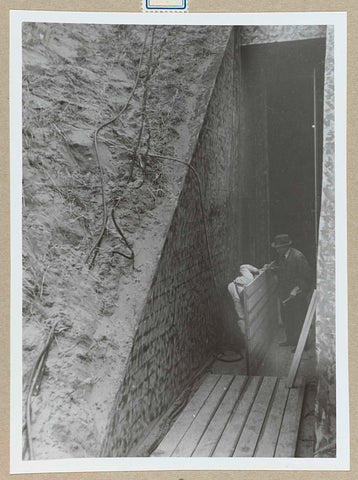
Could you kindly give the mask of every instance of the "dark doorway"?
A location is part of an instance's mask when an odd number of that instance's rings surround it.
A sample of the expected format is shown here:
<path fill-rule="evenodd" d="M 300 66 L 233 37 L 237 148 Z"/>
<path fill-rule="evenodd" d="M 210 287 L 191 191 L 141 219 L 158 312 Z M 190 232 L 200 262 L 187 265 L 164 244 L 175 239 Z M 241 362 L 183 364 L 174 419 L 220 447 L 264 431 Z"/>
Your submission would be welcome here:
<path fill-rule="evenodd" d="M 316 262 L 316 230 L 318 226 L 321 184 L 322 156 L 323 90 L 325 49 L 325 39 L 315 39 L 298 41 L 246 46 L 241 48 L 243 108 L 244 152 L 253 166 L 251 191 L 253 192 L 257 220 L 261 225 L 265 222 L 264 232 L 259 226 L 255 228 L 256 243 L 261 241 L 256 237 L 266 235 L 266 244 L 277 233 L 288 233 L 292 238 L 295 246 L 305 254 L 313 269 Z M 261 187 L 263 177 L 267 183 L 266 188 Z M 269 221 L 263 219 L 264 210 Z M 256 261 L 263 261 L 256 253 Z M 254 188 L 260 183 L 260 189 Z"/>

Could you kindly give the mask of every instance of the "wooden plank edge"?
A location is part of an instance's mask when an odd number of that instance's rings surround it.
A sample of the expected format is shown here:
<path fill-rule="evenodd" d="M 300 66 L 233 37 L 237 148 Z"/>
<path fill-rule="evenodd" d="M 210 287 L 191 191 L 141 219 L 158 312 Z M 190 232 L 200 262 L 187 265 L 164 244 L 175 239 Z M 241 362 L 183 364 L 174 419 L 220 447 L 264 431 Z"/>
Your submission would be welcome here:
<path fill-rule="evenodd" d="M 230 390 L 233 386 L 236 378 L 242 382 L 239 386 L 239 391 L 235 393 L 238 395 L 234 402 L 230 412 L 225 422 L 223 423 L 221 431 L 217 438 L 215 443 L 210 449 L 208 455 L 204 455 L 206 457 L 211 457 L 232 415 L 245 389 L 248 382 L 249 377 L 245 375 L 235 376 L 235 374 L 233 380 L 227 390 L 220 404 L 215 413 L 208 424 L 208 425 L 191 456 L 194 457 L 194 456 L 198 457 L 203 456 L 196 453 L 206 449 L 200 445 L 211 424 L 215 417 L 218 413 L 225 399 L 229 394 Z"/>
<path fill-rule="evenodd" d="M 212 456 L 219 457 L 215 454 L 218 446 L 222 438 L 230 423 L 235 416 L 243 397 L 247 391 L 252 382 L 258 381 L 254 389 L 252 397 L 251 397 L 247 406 L 247 410 L 241 426 L 240 430 L 236 432 L 236 436 L 231 447 L 230 454 L 226 456 L 230 458 L 233 454 L 240 439 L 240 437 L 244 428 L 251 410 L 252 406 L 261 387 L 263 380 L 263 376 L 257 376 L 253 377 L 248 375 L 247 381 L 243 390 L 235 405 L 226 425 L 219 439 L 215 448 L 212 453 Z"/>
<path fill-rule="evenodd" d="M 307 341 L 310 329 L 316 309 L 317 299 L 317 292 L 318 291 L 314 290 L 312 295 L 308 309 L 305 318 L 304 323 L 302 328 L 297 346 L 292 360 L 287 379 L 287 384 L 288 388 L 292 388 L 294 385 L 298 370 L 300 364 L 305 345 Z"/>
<path fill-rule="evenodd" d="M 132 448 L 127 455 L 132 457 L 141 456 L 151 456 L 158 447 L 166 435 L 164 434 L 150 442 L 150 438 L 153 437 L 153 431 L 160 435 L 168 419 L 172 414 L 176 407 L 175 407 L 178 397 L 176 397 L 171 403 L 166 411 L 158 418 L 151 422 L 147 428 L 143 433 L 143 440 Z M 185 390 L 192 388 L 200 381 L 200 383 L 197 388 L 192 394 L 193 397 L 208 374 L 204 372 L 215 362 L 214 356 L 210 355 L 201 367 L 195 372 L 193 376 L 183 387 L 183 392 L 179 397 L 185 397 Z M 171 427 L 165 432 L 168 433 Z M 145 454 L 142 453 L 144 449 Z M 190 399 L 189 397 L 188 404 Z M 175 419 L 173 423 L 175 423 Z M 149 444 L 149 446 L 145 445 Z"/>
<path fill-rule="evenodd" d="M 213 410 L 211 411 L 208 419 L 200 435 L 195 444 L 191 449 L 190 453 L 184 457 L 191 457 L 191 456 L 199 444 L 201 439 L 205 433 L 207 428 L 219 407 L 222 401 L 234 380 L 235 375 L 221 375 L 218 381 L 213 388 L 208 396 L 201 405 L 200 409 L 193 419 L 189 427 L 181 438 L 172 452 L 170 456 L 173 457 L 178 457 L 183 456 L 176 453 L 179 448 L 180 451 L 180 444 L 184 441 L 185 437 L 189 430 L 193 427 L 194 423 L 198 418 L 203 409 L 207 404 L 209 400 L 215 389 L 217 389 L 219 384 L 222 380 L 227 380 L 228 382 L 223 391 L 219 395 L 215 402 Z"/>
<path fill-rule="evenodd" d="M 297 442 L 300 424 L 302 415 L 303 407 L 303 403 L 306 385 L 303 383 L 299 388 L 295 389 L 291 388 L 288 396 L 278 438 L 274 456 L 277 457 L 284 457 L 291 458 L 295 456 L 297 446 Z M 296 434 L 294 446 L 284 446 L 280 445 L 280 441 L 281 435 L 285 435 L 285 432 L 283 431 L 287 421 L 287 407 L 289 403 L 290 397 L 293 391 L 298 391 L 297 401 L 295 407 L 296 407 L 295 412 L 298 408 L 299 413 L 297 416 L 295 423 L 296 430 Z"/>

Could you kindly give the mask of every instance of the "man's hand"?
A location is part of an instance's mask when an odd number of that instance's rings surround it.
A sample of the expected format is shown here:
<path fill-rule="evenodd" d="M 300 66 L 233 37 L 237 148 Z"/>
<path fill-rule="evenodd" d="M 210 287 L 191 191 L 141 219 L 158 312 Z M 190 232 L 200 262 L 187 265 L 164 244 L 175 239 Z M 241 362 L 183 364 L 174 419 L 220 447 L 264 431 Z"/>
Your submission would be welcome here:
<path fill-rule="evenodd" d="M 274 274 L 277 275 L 278 269 L 279 271 L 279 266 L 274 262 L 269 263 L 271 264 L 266 264 L 262 267 L 260 271 L 262 272 L 265 271 L 270 271 Z"/>
<path fill-rule="evenodd" d="M 291 290 L 290 295 L 290 297 L 295 297 L 301 293 L 301 291 L 299 287 L 300 286 L 296 286 Z"/>
<path fill-rule="evenodd" d="M 273 261 L 272 263 L 263 265 L 260 270 L 262 272 L 266 270 L 272 270 L 274 267 L 273 263 L 274 263 Z"/>

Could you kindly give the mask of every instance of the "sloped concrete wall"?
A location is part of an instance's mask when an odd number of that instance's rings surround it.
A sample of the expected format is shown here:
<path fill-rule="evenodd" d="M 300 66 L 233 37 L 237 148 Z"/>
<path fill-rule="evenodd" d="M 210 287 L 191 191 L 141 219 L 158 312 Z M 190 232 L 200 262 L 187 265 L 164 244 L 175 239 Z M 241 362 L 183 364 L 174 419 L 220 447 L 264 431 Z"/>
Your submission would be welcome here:
<path fill-rule="evenodd" d="M 336 428 L 336 380 L 335 323 L 336 316 L 335 293 L 335 176 L 334 168 L 335 156 L 334 76 L 334 27 L 328 25 L 327 32 L 324 96 L 324 135 L 323 158 L 322 197 L 319 233 L 319 242 L 317 268 L 317 280 L 318 300 L 316 318 L 316 336 L 317 370 L 319 380 L 316 402 L 316 451 L 323 449 L 321 456 L 335 456 Z"/>
<path fill-rule="evenodd" d="M 123 456 L 137 443 L 146 427 L 165 410 L 211 353 L 221 333 L 225 319 L 230 313 L 231 303 L 225 301 L 227 284 L 232 278 L 240 262 L 239 249 L 234 247 L 238 232 L 237 212 L 234 206 L 238 194 L 237 187 L 239 173 L 238 150 L 238 111 L 239 63 L 237 31 L 233 29 L 217 78 L 191 164 L 197 171 L 201 180 L 204 208 L 208 221 L 208 235 L 217 289 L 214 284 L 204 232 L 198 187 L 192 172 L 188 172 L 166 239 L 156 274 L 151 287 L 134 340 L 124 380 L 117 394 L 109 420 L 102 452 L 103 456 Z"/>

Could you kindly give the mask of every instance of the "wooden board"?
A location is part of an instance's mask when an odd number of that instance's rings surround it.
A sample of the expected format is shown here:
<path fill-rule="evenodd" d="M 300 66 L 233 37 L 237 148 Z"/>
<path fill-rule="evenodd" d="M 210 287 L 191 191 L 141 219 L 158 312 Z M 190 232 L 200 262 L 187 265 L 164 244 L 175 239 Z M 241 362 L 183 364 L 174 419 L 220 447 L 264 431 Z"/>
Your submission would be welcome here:
<path fill-rule="evenodd" d="M 191 456 L 202 436 L 207 426 L 216 412 L 216 410 L 230 385 L 233 380 L 233 376 L 229 375 L 223 375 L 219 380 L 210 394 L 202 406 L 202 407 L 192 422 L 185 435 L 178 444 L 171 456 L 178 457 L 186 457 Z"/>
<path fill-rule="evenodd" d="M 241 394 L 246 384 L 248 377 L 244 376 L 236 376 L 229 388 L 220 406 L 217 410 L 209 425 L 192 455 L 194 457 L 207 457 L 211 455 L 217 444 L 228 421 L 236 403 L 240 400 Z"/>
<path fill-rule="evenodd" d="M 265 336 L 265 341 L 261 343 L 257 343 L 256 346 L 254 350 L 250 352 L 251 361 L 250 365 L 251 371 L 252 371 L 256 372 L 264 363 L 267 353 L 267 347 L 266 343 L 271 343 L 272 338 L 271 340 L 272 335 L 269 334 L 271 333 L 266 333 Z"/>
<path fill-rule="evenodd" d="M 265 377 L 258 392 L 243 430 L 233 455 L 235 457 L 251 457 L 253 456 L 266 415 L 267 410 L 276 384 L 277 378 L 275 377 Z"/>
<path fill-rule="evenodd" d="M 299 366 L 309 333 L 310 328 L 315 314 L 317 299 L 317 293 L 314 289 L 311 299 L 305 318 L 301 333 L 299 339 L 292 362 L 290 368 L 287 380 L 287 384 L 288 388 L 293 388 Z"/>
<path fill-rule="evenodd" d="M 239 403 L 233 413 L 223 432 L 221 437 L 212 455 L 214 457 L 231 457 L 236 447 L 236 444 L 240 436 L 248 415 L 254 402 L 257 393 L 262 381 L 262 377 L 251 377 L 248 381 L 244 392 Z"/>
<path fill-rule="evenodd" d="M 274 455 L 277 442 L 281 426 L 283 416 L 289 392 L 284 379 L 280 379 L 278 383 L 276 391 L 274 393 L 272 404 L 265 421 L 265 424 L 261 433 L 261 437 L 254 455 L 256 457 L 273 457 Z"/>
<path fill-rule="evenodd" d="M 220 375 L 215 375 L 211 374 L 206 376 L 198 389 L 188 404 L 179 416 L 166 436 L 159 445 L 152 456 L 167 457 L 171 456 L 172 453 L 190 426 L 193 420 L 210 394 L 220 378 Z"/>
<path fill-rule="evenodd" d="M 248 301 L 248 306 L 247 304 L 248 311 L 253 312 L 253 310 L 255 310 L 259 311 L 262 307 L 264 303 L 265 296 L 269 292 L 271 292 L 276 289 L 276 283 L 275 283 L 271 280 L 272 281 L 268 281 L 263 284 L 253 292 L 251 296 L 247 295 Z M 255 284 L 255 280 L 253 283 Z"/>
<path fill-rule="evenodd" d="M 278 324 L 278 319 L 279 315 L 277 297 L 277 286 L 272 272 L 268 271 L 264 271 L 252 282 L 244 288 L 243 294 L 244 302 L 245 324 L 246 360 L 248 374 L 253 375 L 261 364 L 267 352 Z"/>
<path fill-rule="evenodd" d="M 274 304 L 271 304 L 271 307 L 268 305 L 265 316 L 261 319 L 261 323 L 253 333 L 250 329 L 249 336 L 249 349 L 250 353 L 257 351 L 258 347 L 264 346 L 266 347 L 265 351 L 267 350 L 271 343 L 272 338 L 275 333 L 276 327 L 276 323 L 277 315 L 276 317 L 277 310 L 273 308 Z M 267 328 L 270 326 L 271 324 L 271 328 Z"/>
<path fill-rule="evenodd" d="M 261 365 L 264 360 L 272 342 L 272 338 L 274 337 L 276 328 L 276 316 L 273 316 L 269 311 L 266 318 L 265 316 L 265 322 L 271 324 L 271 328 L 267 328 L 267 325 L 263 325 L 261 329 L 257 329 L 254 336 L 248 340 L 247 350 L 248 362 L 248 366 L 250 373 L 255 374 Z"/>
<path fill-rule="evenodd" d="M 304 393 L 305 390 L 304 385 L 298 388 L 290 388 L 286 407 L 275 452 L 275 457 L 294 457 L 295 453 L 298 433 L 301 415 Z"/>
<path fill-rule="evenodd" d="M 253 377 L 209 374 L 173 425 L 152 456 L 199 457 L 291 457 L 295 455 L 304 395 L 304 387 L 288 389 L 284 380 L 273 377 Z"/>
<path fill-rule="evenodd" d="M 257 290 L 257 288 L 261 287 L 265 282 L 266 280 L 266 278 L 264 274 L 266 272 L 263 272 L 257 276 L 252 282 L 245 287 L 248 296 L 249 296 Z"/>
<path fill-rule="evenodd" d="M 272 314 L 274 313 L 272 312 L 277 312 L 277 300 L 276 295 L 273 295 L 269 300 L 269 301 L 265 303 L 265 308 L 264 308 L 254 316 L 250 316 L 250 320 L 251 322 L 249 326 L 249 333 L 250 337 L 253 337 L 260 326 L 262 326 L 262 322 L 264 321 L 267 316 L 268 311 Z"/>

